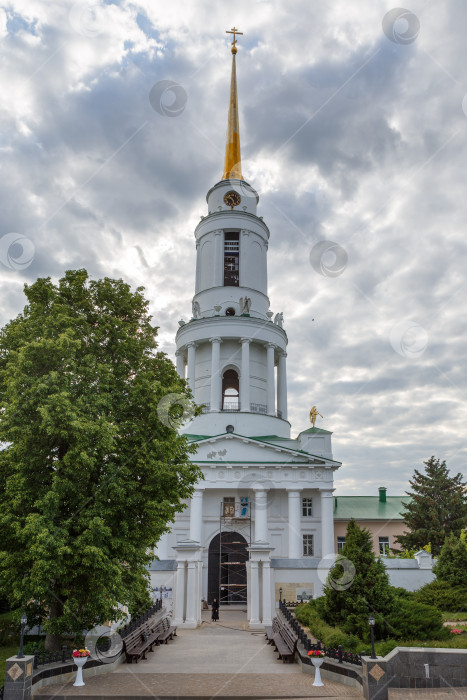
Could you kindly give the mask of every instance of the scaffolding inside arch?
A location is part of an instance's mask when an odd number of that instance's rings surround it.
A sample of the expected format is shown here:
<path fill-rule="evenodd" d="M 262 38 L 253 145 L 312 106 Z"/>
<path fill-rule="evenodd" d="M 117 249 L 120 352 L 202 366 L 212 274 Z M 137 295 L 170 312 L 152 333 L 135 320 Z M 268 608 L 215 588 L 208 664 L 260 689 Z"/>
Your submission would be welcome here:
<path fill-rule="evenodd" d="M 219 570 L 219 603 L 224 604 L 247 604 L 247 570 L 246 566 L 249 556 L 247 549 L 251 544 L 251 522 L 250 505 L 248 497 L 225 497 L 220 506 Z"/>

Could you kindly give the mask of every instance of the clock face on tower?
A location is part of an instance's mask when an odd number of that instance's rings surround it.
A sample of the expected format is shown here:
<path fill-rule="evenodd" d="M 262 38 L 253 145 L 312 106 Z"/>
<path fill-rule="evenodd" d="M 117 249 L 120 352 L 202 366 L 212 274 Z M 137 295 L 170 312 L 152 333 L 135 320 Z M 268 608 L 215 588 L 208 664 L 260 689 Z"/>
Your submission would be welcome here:
<path fill-rule="evenodd" d="M 224 196 L 224 203 L 232 209 L 236 206 L 238 206 L 241 202 L 241 198 L 239 194 L 237 192 L 233 191 L 228 191 Z"/>

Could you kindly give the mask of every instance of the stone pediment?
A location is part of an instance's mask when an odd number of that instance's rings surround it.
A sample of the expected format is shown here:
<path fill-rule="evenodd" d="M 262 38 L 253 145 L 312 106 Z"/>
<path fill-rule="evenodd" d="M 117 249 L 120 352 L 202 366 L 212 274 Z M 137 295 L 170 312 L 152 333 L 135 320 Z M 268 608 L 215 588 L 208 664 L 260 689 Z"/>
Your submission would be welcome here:
<path fill-rule="evenodd" d="M 327 459 L 265 441 L 230 433 L 196 440 L 198 447 L 197 453 L 193 456 L 192 460 L 197 463 L 229 466 L 238 464 L 259 465 L 263 464 L 274 465 L 306 466 L 337 467 L 338 463 Z"/>

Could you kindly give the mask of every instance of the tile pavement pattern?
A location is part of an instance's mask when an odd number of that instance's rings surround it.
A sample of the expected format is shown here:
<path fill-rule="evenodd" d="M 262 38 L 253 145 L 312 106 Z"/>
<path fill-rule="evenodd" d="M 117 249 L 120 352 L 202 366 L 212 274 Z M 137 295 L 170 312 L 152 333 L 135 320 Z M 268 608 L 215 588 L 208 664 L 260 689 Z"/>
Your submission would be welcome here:
<path fill-rule="evenodd" d="M 302 672 L 297 664 L 284 664 L 278 660 L 273 648 L 266 643 L 264 634 L 252 633 L 245 628 L 244 615 L 221 609 L 220 624 L 210 622 L 207 616 L 200 630 L 179 630 L 177 638 L 172 642 L 157 648 L 148 655 L 148 659 L 137 664 L 120 666 L 114 673 L 96 675 L 87 679 L 85 688 L 73 688 L 71 682 L 61 686 L 56 684 L 42 688 L 34 697 L 56 699 L 82 697 L 88 700 L 103 700 L 109 698 L 148 698 L 205 698 L 220 700 L 237 698 L 262 699 L 309 698 L 348 699 L 362 696 L 358 690 L 339 684 L 325 681 L 325 687 L 313 688 L 313 676 Z"/>
<path fill-rule="evenodd" d="M 141 698 L 153 697 L 162 698 L 182 698 L 186 697 L 203 698 L 251 698 L 329 698 L 336 698 L 340 699 L 362 697 L 358 690 L 335 683 L 326 682 L 325 687 L 317 688 L 312 687 L 313 678 L 307 674 L 286 675 L 252 674 L 175 674 L 151 673 L 135 674 L 104 674 L 90 678 L 86 683 L 85 688 L 74 688 L 70 683 L 62 688 L 54 685 L 42 689 L 37 697 L 61 699 L 82 696 L 88 700 L 114 697 Z"/>

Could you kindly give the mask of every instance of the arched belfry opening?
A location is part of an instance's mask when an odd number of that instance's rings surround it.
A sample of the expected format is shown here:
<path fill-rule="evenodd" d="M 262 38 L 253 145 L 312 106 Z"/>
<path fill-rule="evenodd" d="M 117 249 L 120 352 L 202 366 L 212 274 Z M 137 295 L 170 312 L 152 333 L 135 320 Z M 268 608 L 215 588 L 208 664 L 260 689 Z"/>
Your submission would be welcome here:
<path fill-rule="evenodd" d="M 212 539 L 209 547 L 208 564 L 208 603 L 211 604 L 213 599 L 217 598 L 221 604 L 247 604 L 247 576 L 246 563 L 249 557 L 247 549 L 248 543 L 241 533 L 229 531 L 221 531 Z"/>
<path fill-rule="evenodd" d="M 236 370 L 232 369 L 226 369 L 222 376 L 222 411 L 240 411 L 239 383 L 239 376 Z"/>

